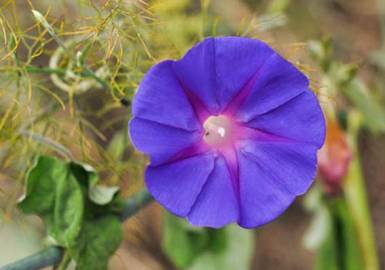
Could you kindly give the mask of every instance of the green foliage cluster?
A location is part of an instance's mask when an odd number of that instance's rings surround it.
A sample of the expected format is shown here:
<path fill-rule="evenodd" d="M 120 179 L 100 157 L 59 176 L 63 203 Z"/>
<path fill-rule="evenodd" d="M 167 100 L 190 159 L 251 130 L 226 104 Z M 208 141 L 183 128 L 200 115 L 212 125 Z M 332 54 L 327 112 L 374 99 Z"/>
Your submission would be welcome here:
<path fill-rule="evenodd" d="M 166 213 L 165 220 L 164 229 L 163 248 L 169 257 L 178 268 L 192 270 L 209 270 L 214 269 L 231 270 L 235 269 L 244 270 L 250 269 L 254 248 L 253 231 L 242 229 L 235 225 L 228 226 L 225 228 L 220 229 L 202 228 L 194 227 L 186 221 Z"/>
<path fill-rule="evenodd" d="M 40 156 L 28 174 L 25 196 L 19 204 L 20 209 L 27 214 L 36 214 L 43 218 L 47 228 L 48 236 L 52 238 L 55 244 L 66 249 L 67 257 L 63 260 L 71 259 L 75 260 L 77 265 L 76 269 L 106 269 L 109 258 L 117 249 L 122 239 L 122 231 L 119 219 L 119 215 L 122 209 L 122 200 L 116 193 L 116 188 L 98 186 L 98 178 L 91 166 L 72 162 L 66 162 L 47 156 Z M 66 264 L 68 260 L 61 263 Z"/>
<path fill-rule="evenodd" d="M 309 52 L 320 68 L 321 74 L 321 83 L 324 90 L 323 95 L 331 100 L 331 104 L 340 110 L 338 113 L 342 110 L 346 111 L 351 110 L 357 110 L 362 117 L 361 124 L 375 133 L 381 133 L 385 132 L 385 110 L 380 98 L 377 96 L 381 93 L 376 93 L 373 89 L 369 89 L 367 86 L 357 75 L 358 66 L 356 64 L 344 63 L 336 61 L 333 51 L 331 39 L 325 39 L 321 41 L 313 41 L 309 42 Z M 343 105 L 339 103 L 341 98 L 347 100 L 350 106 Z M 329 105 L 326 110 L 331 109 Z M 344 127 L 347 124 L 342 123 Z"/>
<path fill-rule="evenodd" d="M 360 241 L 357 235 L 356 227 L 350 210 L 344 197 L 326 198 L 321 192 L 320 188 L 314 188 L 309 194 L 306 199 L 306 207 L 311 211 L 315 213 L 315 215 L 304 239 L 305 244 L 308 248 L 317 250 L 314 267 L 317 270 L 355 270 L 364 269 L 364 263 L 360 245 Z"/>
<path fill-rule="evenodd" d="M 383 134 L 385 130 L 385 111 L 380 91 L 373 91 L 358 75 L 358 68 L 356 64 L 343 63 L 335 59 L 333 51 L 333 44 L 331 39 L 325 39 L 321 41 L 309 41 L 309 53 L 316 62 L 320 70 L 320 80 L 323 86 L 320 90 L 321 101 L 327 120 L 337 119 L 341 127 L 345 130 L 349 148 L 352 153 L 352 158 L 349 162 L 348 172 L 340 180 L 341 193 L 336 197 L 325 194 L 321 195 L 318 184 L 307 197 L 307 206 L 315 215 L 311 226 L 305 237 L 305 244 L 312 249 L 317 250 L 317 259 L 314 268 L 318 270 L 329 269 L 379 269 L 376 247 L 363 174 L 361 170 L 360 155 L 358 148 L 359 140 L 358 134 L 362 129 L 366 129 L 375 134 Z"/>

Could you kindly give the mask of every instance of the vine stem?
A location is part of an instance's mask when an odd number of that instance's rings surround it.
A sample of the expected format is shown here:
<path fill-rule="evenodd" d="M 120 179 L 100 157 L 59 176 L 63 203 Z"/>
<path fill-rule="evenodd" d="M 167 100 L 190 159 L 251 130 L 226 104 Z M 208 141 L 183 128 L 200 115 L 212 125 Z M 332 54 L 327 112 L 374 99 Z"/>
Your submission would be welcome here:
<path fill-rule="evenodd" d="M 368 203 L 368 199 L 365 185 L 365 181 L 361 167 L 358 150 L 358 135 L 362 119 L 358 113 L 354 111 L 349 113 L 348 119 L 349 123 L 349 130 L 352 137 L 351 141 L 353 149 L 354 157 L 351 163 L 345 184 L 345 192 L 348 205 L 352 214 L 353 220 L 355 224 L 358 235 L 358 240 L 360 244 L 363 256 L 365 267 L 366 270 L 380 270 L 379 263 L 376 249 L 375 238 L 373 231 L 373 226 Z"/>
<path fill-rule="evenodd" d="M 0 267 L 0 270 L 35 270 L 50 266 L 59 264 L 63 257 L 64 253 L 64 249 L 60 247 L 56 246 L 52 246 L 48 248 L 29 256 L 15 262 L 2 267 Z M 142 190 L 132 196 L 126 200 L 123 210 L 120 216 L 120 219 L 122 222 L 134 215 L 154 200 L 152 197 L 146 190 Z"/>

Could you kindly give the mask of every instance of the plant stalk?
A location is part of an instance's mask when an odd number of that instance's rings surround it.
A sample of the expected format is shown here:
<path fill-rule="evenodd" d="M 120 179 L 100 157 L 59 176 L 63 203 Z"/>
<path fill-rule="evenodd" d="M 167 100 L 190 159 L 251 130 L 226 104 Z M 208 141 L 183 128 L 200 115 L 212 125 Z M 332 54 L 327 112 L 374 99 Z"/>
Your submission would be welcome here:
<path fill-rule="evenodd" d="M 63 257 L 64 253 L 64 249 L 60 247 L 56 246 L 52 246 L 48 248 L 22 259 L 15 262 L 2 267 L 0 267 L 0 270 L 36 270 L 53 265 L 60 263 Z M 131 217 L 153 201 L 152 197 L 146 190 L 142 190 L 132 196 L 126 200 L 123 210 L 120 216 L 120 220 L 123 221 Z"/>

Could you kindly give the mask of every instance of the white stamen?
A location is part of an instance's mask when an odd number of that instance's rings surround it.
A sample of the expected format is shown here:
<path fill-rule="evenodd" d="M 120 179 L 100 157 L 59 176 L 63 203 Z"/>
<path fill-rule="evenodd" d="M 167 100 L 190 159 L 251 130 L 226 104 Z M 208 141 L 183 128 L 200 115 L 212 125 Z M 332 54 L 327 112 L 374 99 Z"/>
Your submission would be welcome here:
<path fill-rule="evenodd" d="M 219 127 L 217 131 L 218 131 L 218 133 L 222 138 L 225 137 L 226 132 L 225 128 L 221 127 Z"/>
<path fill-rule="evenodd" d="M 234 131 L 232 124 L 231 119 L 222 115 L 218 116 L 211 116 L 204 122 L 204 126 L 205 132 L 204 139 L 209 145 L 217 147 L 222 147 L 227 144 L 231 145 L 232 135 Z"/>

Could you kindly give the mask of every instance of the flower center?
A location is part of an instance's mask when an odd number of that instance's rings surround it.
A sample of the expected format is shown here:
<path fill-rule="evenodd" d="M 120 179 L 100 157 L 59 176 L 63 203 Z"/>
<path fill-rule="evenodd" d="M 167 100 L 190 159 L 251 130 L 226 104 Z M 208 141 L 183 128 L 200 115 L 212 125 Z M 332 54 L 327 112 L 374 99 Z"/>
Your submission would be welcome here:
<path fill-rule="evenodd" d="M 232 143 L 234 135 L 234 125 L 233 121 L 229 118 L 220 114 L 219 116 L 211 116 L 207 118 L 203 125 L 204 129 L 205 129 L 204 140 L 207 144 L 216 148 L 226 146 L 230 146 Z"/>

